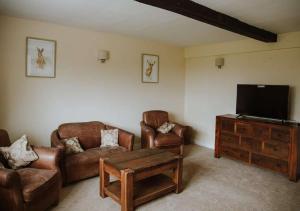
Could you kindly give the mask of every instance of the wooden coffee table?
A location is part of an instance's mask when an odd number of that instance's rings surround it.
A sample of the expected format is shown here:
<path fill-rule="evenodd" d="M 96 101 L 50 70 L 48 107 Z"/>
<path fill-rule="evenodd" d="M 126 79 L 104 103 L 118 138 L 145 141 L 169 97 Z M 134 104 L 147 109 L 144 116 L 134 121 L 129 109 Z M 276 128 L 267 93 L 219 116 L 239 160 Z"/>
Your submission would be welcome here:
<path fill-rule="evenodd" d="M 134 208 L 142 204 L 171 192 L 175 191 L 176 193 L 180 193 L 182 190 L 182 156 L 176 155 L 167 151 L 159 149 L 143 149 L 129 152 L 119 153 L 106 158 L 100 158 L 99 168 L 100 180 L 100 195 L 104 198 L 108 196 L 121 205 L 121 211 L 129 211 L 134 210 Z M 169 170 L 173 171 L 171 177 L 162 174 Z M 118 181 L 110 182 L 110 175 L 117 177 Z"/>

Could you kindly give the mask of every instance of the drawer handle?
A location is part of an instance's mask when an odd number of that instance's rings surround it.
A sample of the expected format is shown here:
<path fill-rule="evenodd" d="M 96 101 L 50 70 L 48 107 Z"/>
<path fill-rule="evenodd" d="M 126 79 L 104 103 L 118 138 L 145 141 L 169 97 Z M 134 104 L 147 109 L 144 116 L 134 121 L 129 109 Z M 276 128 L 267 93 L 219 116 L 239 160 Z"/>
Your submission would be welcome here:
<path fill-rule="evenodd" d="M 278 148 L 277 147 L 273 147 L 273 148 L 274 151 L 278 151 Z"/>

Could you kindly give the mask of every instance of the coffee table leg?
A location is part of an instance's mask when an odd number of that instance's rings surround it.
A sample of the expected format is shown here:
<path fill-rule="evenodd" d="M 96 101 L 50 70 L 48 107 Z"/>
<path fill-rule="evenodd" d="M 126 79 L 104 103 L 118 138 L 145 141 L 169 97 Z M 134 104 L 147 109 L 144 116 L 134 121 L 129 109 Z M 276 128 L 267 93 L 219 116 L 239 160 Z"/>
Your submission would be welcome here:
<path fill-rule="evenodd" d="M 173 181 L 176 185 L 176 189 L 175 191 L 176 193 L 180 193 L 182 190 L 182 174 L 183 166 L 182 168 L 183 164 L 183 159 L 184 158 L 180 157 L 177 162 L 177 166 L 174 170 L 173 175 Z"/>
<path fill-rule="evenodd" d="M 105 186 L 106 188 L 109 184 L 109 175 L 106 171 L 105 173 L 104 167 L 105 163 L 104 164 L 104 159 L 101 158 L 99 162 L 99 171 L 100 187 L 100 195 L 103 199 L 104 198 L 108 196 L 106 195 L 104 189 L 105 191 Z"/>
<path fill-rule="evenodd" d="M 126 170 L 121 170 L 121 210 L 124 211 L 132 211 L 134 210 L 133 197 L 133 171 L 129 169 L 124 169 Z"/>

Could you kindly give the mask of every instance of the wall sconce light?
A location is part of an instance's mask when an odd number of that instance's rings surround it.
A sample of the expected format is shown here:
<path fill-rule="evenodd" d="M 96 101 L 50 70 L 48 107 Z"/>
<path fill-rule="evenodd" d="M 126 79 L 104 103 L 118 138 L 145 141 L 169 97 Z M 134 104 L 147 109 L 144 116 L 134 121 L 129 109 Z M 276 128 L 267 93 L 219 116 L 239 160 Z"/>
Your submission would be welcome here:
<path fill-rule="evenodd" d="M 219 67 L 217 68 L 220 69 L 224 66 L 224 58 L 216 58 L 215 61 L 215 66 Z"/>
<path fill-rule="evenodd" d="M 98 50 L 97 56 L 97 60 L 102 62 L 102 63 L 106 62 L 107 59 L 108 61 L 109 57 L 109 51 L 105 50 Z"/>

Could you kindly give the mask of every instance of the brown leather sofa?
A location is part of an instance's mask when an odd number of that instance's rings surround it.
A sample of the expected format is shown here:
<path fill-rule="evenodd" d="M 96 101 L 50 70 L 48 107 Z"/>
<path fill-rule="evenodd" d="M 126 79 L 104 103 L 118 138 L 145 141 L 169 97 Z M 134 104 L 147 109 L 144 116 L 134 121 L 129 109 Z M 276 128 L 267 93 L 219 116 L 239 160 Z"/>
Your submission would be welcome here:
<path fill-rule="evenodd" d="M 187 127 L 173 122 L 176 126 L 172 130 L 172 131 L 166 134 L 160 133 L 156 130 L 164 123 L 169 121 L 168 114 L 167 112 L 158 110 L 154 110 L 152 111 L 147 111 L 143 113 L 143 121 L 140 122 L 141 128 L 141 142 L 142 148 L 155 148 L 166 149 L 172 152 L 183 155 L 184 138 Z"/>
<path fill-rule="evenodd" d="M 7 168 L 0 168 L 0 211 L 25 211 L 29 210 L 36 211 L 46 210 L 51 206 L 57 204 L 59 200 L 59 194 L 61 186 L 61 177 L 59 168 L 60 152 L 58 149 L 45 147 L 33 147 L 33 149 L 37 154 L 39 158 L 28 166 L 27 167 L 16 170 L 9 169 L 5 160 L 4 157 L 0 157 L 1 161 Z M 0 130 L 0 146 L 3 147 L 10 146 L 9 136 L 5 130 Z"/>
<path fill-rule="evenodd" d="M 100 148 L 101 142 L 101 129 L 114 129 L 114 127 L 96 121 L 94 122 L 72 123 L 68 123 L 60 125 L 57 130 L 52 133 L 51 140 L 51 146 L 61 149 L 63 156 L 61 164 L 61 167 L 63 178 L 64 185 L 70 183 L 87 178 L 99 175 L 99 159 L 112 153 L 128 151 L 132 151 L 134 142 L 134 134 L 128 132 L 118 128 L 119 130 L 119 147 L 115 147 L 110 149 L 106 148 L 102 149 Z M 82 147 L 86 151 L 77 154 L 65 155 L 65 147 L 61 140 L 64 139 L 70 138 L 73 137 L 78 137 L 80 143 Z"/>

